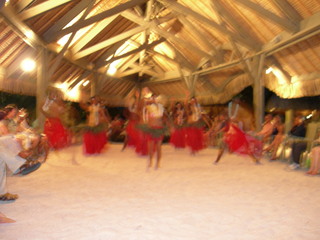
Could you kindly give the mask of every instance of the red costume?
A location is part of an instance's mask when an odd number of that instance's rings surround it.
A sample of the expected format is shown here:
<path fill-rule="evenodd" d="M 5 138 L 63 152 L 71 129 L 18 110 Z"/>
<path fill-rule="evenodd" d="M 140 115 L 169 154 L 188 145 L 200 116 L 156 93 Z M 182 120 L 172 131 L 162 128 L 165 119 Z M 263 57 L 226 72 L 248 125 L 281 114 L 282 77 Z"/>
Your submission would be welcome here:
<path fill-rule="evenodd" d="M 262 142 L 249 135 L 242 131 L 239 127 L 232 123 L 228 123 L 225 129 L 225 133 L 223 139 L 229 148 L 230 152 L 235 152 L 241 154 L 253 155 L 256 157 L 261 157 L 262 149 Z"/>
<path fill-rule="evenodd" d="M 44 128 L 44 132 L 47 136 L 50 147 L 51 147 L 55 149 L 60 149 L 69 145 L 71 141 L 71 134 L 64 126 L 59 118 L 47 118 L 45 122 Z"/>

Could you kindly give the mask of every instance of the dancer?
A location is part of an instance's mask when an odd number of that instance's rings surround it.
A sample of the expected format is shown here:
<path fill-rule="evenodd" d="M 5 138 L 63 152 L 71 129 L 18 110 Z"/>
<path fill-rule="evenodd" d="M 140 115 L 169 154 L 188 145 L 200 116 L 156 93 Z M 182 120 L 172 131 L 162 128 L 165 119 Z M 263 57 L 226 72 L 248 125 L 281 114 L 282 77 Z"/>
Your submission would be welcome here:
<path fill-rule="evenodd" d="M 193 155 L 200 150 L 204 148 L 204 128 L 206 123 L 209 127 L 209 125 L 206 121 L 202 116 L 200 104 L 198 104 L 196 97 L 192 97 L 189 102 L 186 103 L 187 118 L 186 137 L 186 144 L 191 150 L 191 154 Z"/>
<path fill-rule="evenodd" d="M 152 95 L 152 93 L 149 88 L 145 87 L 138 93 L 136 93 L 137 99 L 137 111 L 139 118 L 138 124 L 136 126 L 137 134 L 135 150 L 136 153 L 141 156 L 148 156 L 148 147 L 147 134 L 144 130 L 145 126 L 147 126 L 147 119 L 144 110 Z"/>
<path fill-rule="evenodd" d="M 138 124 L 140 117 L 139 118 L 138 108 L 139 94 L 137 91 L 135 98 L 134 98 L 132 104 L 131 102 L 125 112 L 125 115 L 128 120 L 128 122 L 126 128 L 126 133 L 124 143 L 122 148 L 122 152 L 128 146 L 136 147 L 138 143 L 138 130 L 136 129 L 136 125 Z"/>
<path fill-rule="evenodd" d="M 236 152 L 236 153 L 249 155 L 255 163 L 259 164 L 260 162 L 258 158 L 261 156 L 262 143 L 258 140 L 242 131 L 237 125 L 237 124 L 233 122 L 224 114 L 225 119 L 223 120 L 223 124 L 221 125 L 221 129 L 218 131 L 224 133 L 222 141 L 220 145 L 218 155 L 214 163 L 217 164 L 220 160 L 227 146 L 230 152 Z"/>
<path fill-rule="evenodd" d="M 105 111 L 100 102 L 98 97 L 94 96 L 90 98 L 90 103 L 81 103 L 80 105 L 84 110 L 88 112 L 87 125 L 85 128 L 85 132 L 83 136 L 83 149 L 85 154 L 100 154 L 108 140 L 107 137 L 107 127 L 109 120 L 106 115 Z"/>
<path fill-rule="evenodd" d="M 186 116 L 187 118 L 186 112 L 182 103 L 180 102 L 176 102 L 172 110 L 172 112 L 171 116 L 173 120 L 173 127 L 171 131 L 170 143 L 176 148 L 185 148 L 186 144 L 186 128 L 185 130 L 186 124 Z"/>
<path fill-rule="evenodd" d="M 148 154 L 149 156 L 147 166 L 147 170 L 152 167 L 153 163 L 153 157 L 156 152 L 156 162 L 154 168 L 156 171 L 160 167 L 161 155 L 161 147 L 163 139 L 166 129 L 164 125 L 167 119 L 166 117 L 165 110 L 162 104 L 158 102 L 156 97 L 154 94 L 146 101 L 146 105 L 143 110 L 143 114 L 146 124 L 147 125 L 137 125 L 141 130 L 146 133 L 148 146 Z"/>
<path fill-rule="evenodd" d="M 62 99 L 62 95 L 61 91 L 55 88 L 51 87 L 48 90 L 48 95 L 41 109 L 42 112 L 46 118 L 44 129 L 44 133 L 47 136 L 49 144 L 52 149 L 60 149 L 70 145 L 71 139 L 71 133 L 66 127 L 62 120 L 66 110 L 64 103 Z"/>

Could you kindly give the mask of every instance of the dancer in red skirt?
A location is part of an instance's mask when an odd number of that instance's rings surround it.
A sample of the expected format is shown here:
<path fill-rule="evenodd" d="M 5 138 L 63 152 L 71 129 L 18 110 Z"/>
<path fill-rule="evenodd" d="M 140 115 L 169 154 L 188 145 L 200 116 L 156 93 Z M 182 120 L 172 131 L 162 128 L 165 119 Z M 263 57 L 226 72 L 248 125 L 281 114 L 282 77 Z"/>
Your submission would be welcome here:
<path fill-rule="evenodd" d="M 238 127 L 236 123 L 229 119 L 224 115 L 225 119 L 222 124 L 219 132 L 224 132 L 223 138 L 220 144 L 219 149 L 218 155 L 214 163 L 217 164 L 220 160 L 226 148 L 228 148 L 230 152 L 233 152 L 241 154 L 249 155 L 255 163 L 260 164 L 259 157 L 261 157 L 262 149 L 262 142 L 247 134 Z"/>
<path fill-rule="evenodd" d="M 62 120 L 64 115 L 66 111 L 66 108 L 62 99 L 62 94 L 60 90 L 52 87 L 48 88 L 48 95 L 45 102 L 42 107 L 42 112 L 46 117 L 44 128 L 44 133 L 47 137 L 50 147 L 54 149 L 60 149 L 64 147 L 69 146 L 71 142 L 71 133 L 64 124 Z"/>
<path fill-rule="evenodd" d="M 201 109 L 200 104 L 198 104 L 196 97 L 192 97 L 189 102 L 186 106 L 187 114 L 187 118 L 186 139 L 186 144 L 191 150 L 191 154 L 193 155 L 197 152 L 205 147 L 204 138 L 204 129 L 206 124 L 209 125 L 202 117 Z"/>
<path fill-rule="evenodd" d="M 88 112 L 87 127 L 85 127 L 85 131 L 83 135 L 83 148 L 84 154 L 90 155 L 93 154 L 100 154 L 104 147 L 107 142 L 107 124 L 109 121 L 107 117 L 104 109 L 101 104 L 99 100 L 96 96 L 92 96 L 88 104 L 81 104 L 81 107 Z"/>
<path fill-rule="evenodd" d="M 170 138 L 170 143 L 176 148 L 185 148 L 186 146 L 186 116 L 187 118 L 186 112 L 182 103 L 181 102 L 177 102 L 174 106 L 173 110 L 172 111 L 173 126 Z"/>
<path fill-rule="evenodd" d="M 148 146 L 148 153 L 149 157 L 147 167 L 147 169 L 151 168 L 153 163 L 153 157 L 156 152 L 156 156 L 155 171 L 160 167 L 161 155 L 161 147 L 164 136 L 166 129 L 164 125 L 166 118 L 165 110 L 162 104 L 157 101 L 155 95 L 153 95 L 146 101 L 146 105 L 143 110 L 144 119 L 146 120 L 146 124 L 138 125 L 138 126 L 146 135 L 147 142 Z"/>
<path fill-rule="evenodd" d="M 128 122 L 126 128 L 126 134 L 122 151 L 128 146 L 131 147 L 135 147 L 138 145 L 139 137 L 139 132 L 137 128 L 136 130 L 136 127 L 139 122 L 140 118 L 138 110 L 139 110 L 138 107 L 139 95 L 137 94 L 132 103 L 131 102 L 125 112 L 125 115 L 128 120 Z"/>

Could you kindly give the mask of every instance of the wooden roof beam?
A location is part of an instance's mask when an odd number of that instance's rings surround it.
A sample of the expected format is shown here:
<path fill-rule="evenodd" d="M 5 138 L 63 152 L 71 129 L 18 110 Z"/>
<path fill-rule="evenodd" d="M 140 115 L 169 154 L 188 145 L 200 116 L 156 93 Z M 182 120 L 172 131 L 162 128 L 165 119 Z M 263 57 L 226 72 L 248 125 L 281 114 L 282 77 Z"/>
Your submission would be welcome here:
<path fill-rule="evenodd" d="M 192 65 L 176 48 L 172 46 L 172 44 L 167 41 L 166 44 L 170 45 L 171 48 L 177 50 L 176 52 L 176 56 L 177 60 L 182 66 L 187 68 L 190 69 L 195 69 L 195 66 Z M 121 15 L 126 18 L 133 22 L 137 23 L 139 25 L 144 25 L 145 22 L 144 22 L 143 18 L 140 17 L 135 14 L 131 11 L 128 10 L 123 12 L 122 11 Z M 161 30 L 160 28 L 161 32 L 165 34 L 163 35 L 159 34 L 158 32 L 158 34 L 167 39 L 167 37 L 165 35 L 167 35 L 165 30 Z M 150 22 L 150 24 L 152 23 L 153 25 L 151 26 L 154 31 L 154 28 L 157 29 L 156 25 L 154 22 Z M 162 22 L 159 19 L 157 23 L 159 24 Z M 169 33 L 167 33 L 171 35 L 169 36 L 175 36 Z"/>
<path fill-rule="evenodd" d="M 160 23 L 162 23 L 157 20 L 156 20 L 149 22 L 150 24 L 150 28 L 161 36 L 167 39 L 168 40 L 169 39 L 174 43 L 178 45 L 184 45 L 185 47 L 190 49 L 198 54 L 203 57 L 211 58 L 211 56 L 207 53 L 194 46 L 182 39 L 178 38 L 173 34 L 159 27 Z M 146 23 L 143 18 L 138 16 L 130 11 L 125 11 L 121 13 L 121 15 L 130 20 L 140 25 L 145 25 Z"/>
<path fill-rule="evenodd" d="M 21 0 L 17 2 L 17 12 L 20 12 L 24 10 L 25 9 L 35 1 L 33 0 Z"/>
<path fill-rule="evenodd" d="M 56 34 L 60 31 L 70 22 L 76 17 L 84 10 L 87 8 L 89 1 L 87 0 L 83 0 L 80 2 L 70 10 L 62 17 L 51 26 L 42 36 L 45 41 L 49 43 L 50 43 Z"/>
<path fill-rule="evenodd" d="M 134 54 L 139 53 L 144 50 L 151 48 L 152 48 L 165 41 L 167 39 L 161 38 L 160 39 L 153 42 L 149 44 L 143 44 L 141 45 L 137 48 L 131 51 L 125 53 L 118 56 L 115 56 L 105 62 L 106 65 L 116 60 L 129 56 Z"/>
<path fill-rule="evenodd" d="M 124 62 L 122 63 L 118 69 L 119 72 L 123 72 L 131 66 L 129 65 L 131 65 L 137 61 L 139 59 L 140 55 L 138 53 L 134 55 L 129 58 Z"/>
<path fill-rule="evenodd" d="M 260 16 L 265 18 L 266 19 L 285 29 L 290 32 L 297 32 L 299 29 L 299 25 L 296 23 L 294 23 L 289 20 L 285 18 L 283 18 L 268 10 L 264 8 L 260 5 L 249 0 L 236 0 L 234 1 L 255 12 Z"/>
<path fill-rule="evenodd" d="M 136 34 L 140 33 L 149 27 L 148 23 L 147 25 L 137 27 L 133 29 L 127 31 L 116 36 L 112 37 L 93 46 L 87 48 L 75 54 L 73 57 L 76 60 L 84 57 L 93 53 L 109 46 L 120 41 Z"/>
<path fill-rule="evenodd" d="M 71 32 L 76 31 L 80 29 L 88 26 L 95 23 L 112 16 L 116 14 L 118 14 L 125 10 L 132 8 L 137 5 L 145 3 L 148 0 L 132 0 L 122 4 L 120 4 L 112 8 L 96 15 L 84 20 L 85 21 L 75 23 L 75 24 L 60 31 L 55 35 L 51 41 L 55 41 Z"/>
<path fill-rule="evenodd" d="M 72 1 L 73 0 L 57 0 L 53 1 L 46 1 L 39 4 L 24 11 L 17 16 L 19 16 L 21 20 L 26 20 L 41 14 L 60 6 Z"/>
<path fill-rule="evenodd" d="M 257 50 L 256 43 L 257 42 L 253 42 L 248 39 L 238 35 L 230 31 L 224 27 L 210 19 L 196 12 L 191 9 L 180 4 L 174 1 L 168 0 L 160 0 L 166 5 L 173 10 L 178 12 L 187 16 L 190 16 L 207 25 L 213 28 L 221 34 L 233 36 L 231 37 L 248 48 L 253 50 Z"/>
<path fill-rule="evenodd" d="M 105 64 L 106 59 L 107 59 L 114 55 L 118 49 L 119 48 L 128 40 L 131 38 L 129 37 L 128 37 L 114 44 L 99 57 L 100 58 L 95 61 L 95 69 L 98 69 L 104 66 Z"/>
<path fill-rule="evenodd" d="M 74 53 L 78 52 L 91 40 L 104 29 L 115 19 L 119 16 L 118 14 L 113 16 L 112 16 L 99 22 L 86 34 L 76 43 L 71 47 L 71 51 Z"/>
<path fill-rule="evenodd" d="M 292 22 L 297 23 L 301 21 L 303 19 L 299 12 L 286 0 L 272 0 L 272 1 L 283 13 L 284 14 L 289 18 Z"/>
<path fill-rule="evenodd" d="M 203 44 L 212 51 L 213 54 L 209 54 L 212 55 L 212 59 L 218 64 L 223 62 L 223 57 L 220 51 L 212 44 L 211 44 L 201 31 L 197 29 L 197 27 L 192 23 L 183 15 L 179 14 L 178 17 L 179 21 L 191 31 L 195 34 L 194 35 L 198 37 L 202 43 Z"/>
<path fill-rule="evenodd" d="M 246 27 L 239 23 L 234 17 L 232 13 L 226 9 L 223 3 L 223 1 L 219 0 L 211 0 L 211 6 L 220 16 L 226 20 L 226 22 L 232 26 L 234 27 L 232 28 L 240 34 L 238 35 L 240 35 L 245 38 L 249 38 L 251 42 L 255 42 L 258 46 L 259 41 L 257 37 L 255 36 L 257 38 L 253 38 L 253 36 L 249 32 Z M 261 44 L 259 44 L 260 45 L 259 47 L 261 48 Z"/>

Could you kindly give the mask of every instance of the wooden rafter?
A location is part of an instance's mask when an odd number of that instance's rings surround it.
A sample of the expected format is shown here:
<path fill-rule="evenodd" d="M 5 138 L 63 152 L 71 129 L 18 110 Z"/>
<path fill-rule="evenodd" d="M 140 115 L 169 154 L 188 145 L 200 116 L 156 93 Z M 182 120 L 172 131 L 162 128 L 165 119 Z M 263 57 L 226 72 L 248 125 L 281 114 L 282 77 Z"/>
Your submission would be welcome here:
<path fill-rule="evenodd" d="M 95 69 L 98 69 L 104 66 L 105 66 L 105 60 L 113 56 L 116 52 L 130 37 L 127 38 L 122 40 L 114 44 L 106 51 L 95 61 Z"/>
<path fill-rule="evenodd" d="M 249 0 L 234 0 L 238 3 L 241 4 L 246 7 L 259 14 L 259 16 L 263 17 L 281 27 L 285 29 L 290 32 L 295 32 L 299 30 L 299 25 L 295 23 L 293 23 L 289 20 L 285 18 L 283 18 L 268 10 L 264 8 L 260 5 Z"/>
<path fill-rule="evenodd" d="M 117 56 L 112 57 L 112 58 L 105 62 L 106 64 L 106 65 L 116 60 L 129 56 L 134 54 L 139 53 L 144 50 L 151 48 L 152 48 L 165 41 L 165 39 L 164 38 L 160 38 L 160 39 L 153 42 L 149 44 L 143 44 L 141 45 L 137 48 L 133 50 Z"/>
<path fill-rule="evenodd" d="M 197 29 L 197 27 L 192 23 L 183 15 L 179 14 L 178 18 L 181 23 L 188 28 L 189 28 L 190 31 L 194 33 L 194 35 L 198 37 L 203 45 L 204 45 L 213 52 L 212 57 L 216 64 L 224 62 L 223 61 L 223 57 L 221 53 L 214 45 L 210 43 L 201 31 Z"/>
<path fill-rule="evenodd" d="M 178 51 L 171 43 L 167 41 L 166 44 L 168 44 L 171 48 L 175 50 L 176 55 L 176 59 L 178 63 L 182 65 L 184 67 L 189 69 L 193 69 L 195 68 L 183 55 L 183 54 Z M 143 18 L 140 17 L 135 14 L 131 11 L 128 10 L 123 12 L 122 11 L 121 15 L 126 18 L 133 22 L 137 23 L 139 25 L 144 25 L 144 21 Z M 160 25 L 161 21 L 161 20 L 158 20 Z M 161 30 L 164 32 L 165 32 L 165 30 Z M 163 36 L 161 37 L 165 37 L 165 38 L 167 37 Z"/>
<path fill-rule="evenodd" d="M 34 2 L 34 0 L 20 0 L 19 2 L 18 0 L 17 8 L 17 12 L 21 12 L 22 11 Z"/>
<path fill-rule="evenodd" d="M 76 30 L 74 33 L 73 31 L 67 42 L 57 56 L 55 60 L 55 63 L 51 67 L 49 72 L 47 78 L 50 79 L 55 70 L 61 62 L 68 48 L 76 34 Z M 94 5 L 95 0 L 91 0 L 89 1 L 86 9 L 82 15 L 79 20 L 79 22 L 83 21 L 88 15 L 92 9 Z"/>
<path fill-rule="evenodd" d="M 51 42 L 55 35 L 59 32 L 70 22 L 85 9 L 87 8 L 88 4 L 88 0 L 83 0 L 80 2 L 70 10 L 62 17 L 57 21 L 42 35 L 43 39 L 49 43 L 50 42 Z"/>
<path fill-rule="evenodd" d="M 132 0 L 125 3 L 115 6 L 115 7 L 98 14 L 87 19 L 81 22 L 78 22 L 71 26 L 64 29 L 59 32 L 51 39 L 49 40 L 54 41 L 74 31 L 88 26 L 95 23 L 112 16 L 120 13 L 125 10 L 129 9 L 137 5 L 145 3 L 148 0 Z"/>
<path fill-rule="evenodd" d="M 255 47 L 255 42 L 250 41 L 250 39 L 244 38 L 241 36 L 230 31 L 229 30 L 210 19 L 196 12 L 191 9 L 180 4 L 174 1 L 166 0 L 160 0 L 162 1 L 172 9 L 182 14 L 189 16 L 191 16 L 199 21 L 204 23 L 209 26 L 213 28 L 220 33 L 224 35 L 228 35 L 230 36 L 237 41 L 245 46 L 250 49 L 257 50 L 256 45 Z"/>
<path fill-rule="evenodd" d="M 72 1 L 73 0 L 57 0 L 53 1 L 46 1 L 39 4 L 26 10 L 19 14 L 20 19 L 25 20 L 26 20 L 41 14 L 60 6 Z"/>
<path fill-rule="evenodd" d="M 71 51 L 75 53 L 79 52 L 83 47 L 99 33 L 109 25 L 113 20 L 117 18 L 118 14 L 113 16 L 112 16 L 99 22 L 86 34 L 79 40 L 78 39 L 77 43 L 72 46 Z"/>
<path fill-rule="evenodd" d="M 302 20 L 302 18 L 298 11 L 286 0 L 272 0 L 277 7 L 293 22 L 297 24 L 298 23 Z"/>
<path fill-rule="evenodd" d="M 259 45 L 259 48 L 261 48 L 261 43 L 260 45 L 258 39 L 255 35 L 254 39 L 251 33 L 250 34 L 246 27 L 239 23 L 235 18 L 231 12 L 226 9 L 223 3 L 223 1 L 219 0 L 211 0 L 211 7 L 214 8 L 217 13 L 230 24 L 237 33 L 241 36 L 247 38 L 249 38 L 251 42 L 255 42 L 255 44 Z"/>
<path fill-rule="evenodd" d="M 108 39 L 104 41 L 100 42 L 93 46 L 87 48 L 75 54 L 73 58 L 75 59 L 79 59 L 84 57 L 93 53 L 109 46 L 115 43 L 134 35 L 140 33 L 149 27 L 148 25 L 143 25 L 145 26 L 139 26 L 133 29 L 129 30 L 114 37 Z"/>

